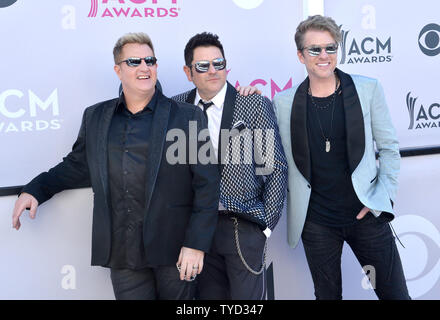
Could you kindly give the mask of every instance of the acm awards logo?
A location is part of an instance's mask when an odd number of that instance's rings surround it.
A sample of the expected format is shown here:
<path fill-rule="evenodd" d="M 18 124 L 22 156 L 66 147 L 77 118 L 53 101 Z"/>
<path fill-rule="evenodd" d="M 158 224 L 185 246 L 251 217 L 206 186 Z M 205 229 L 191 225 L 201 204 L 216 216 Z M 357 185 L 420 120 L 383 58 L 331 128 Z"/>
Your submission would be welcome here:
<path fill-rule="evenodd" d="M 0 134 L 9 134 L 21 132 L 26 132 L 50 130 L 60 130 L 62 121 L 59 117 L 58 89 L 54 89 L 47 97 L 43 99 L 31 90 L 23 91 L 16 89 L 9 89 L 0 93 Z"/>
<path fill-rule="evenodd" d="M 427 56 L 437 56 L 440 52 L 440 25 L 434 23 L 430 23 L 423 27 L 419 35 L 418 42 L 420 50 Z"/>
<path fill-rule="evenodd" d="M 103 18 L 167 18 L 165 17 L 175 18 L 179 16 L 178 0 L 91 0 L 91 7 L 88 16 L 90 18 L 94 18 L 98 17 Z"/>
<path fill-rule="evenodd" d="M 391 38 L 383 39 L 376 37 L 370 37 L 370 36 L 362 38 L 358 37 L 348 37 L 351 30 L 343 30 L 341 24 L 340 28 L 342 37 L 341 44 L 341 57 L 340 64 L 357 64 L 380 63 L 387 63 L 392 61 Z"/>
<path fill-rule="evenodd" d="M 416 104 L 418 97 L 415 98 L 411 96 L 411 92 L 408 92 L 406 98 L 406 102 L 410 120 L 408 130 L 419 129 L 436 128 L 440 128 L 440 103 L 434 103 L 425 106 L 421 103 L 419 107 Z"/>

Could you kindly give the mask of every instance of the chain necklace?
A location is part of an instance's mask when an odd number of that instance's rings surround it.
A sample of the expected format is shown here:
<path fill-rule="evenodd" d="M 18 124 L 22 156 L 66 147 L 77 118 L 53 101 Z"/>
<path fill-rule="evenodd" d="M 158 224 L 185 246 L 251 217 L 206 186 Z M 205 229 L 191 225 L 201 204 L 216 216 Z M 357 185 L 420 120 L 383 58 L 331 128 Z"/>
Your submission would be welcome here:
<path fill-rule="evenodd" d="M 321 133 L 325 141 L 325 150 L 327 153 L 330 152 L 331 147 L 330 140 L 331 135 L 333 127 L 333 120 L 335 105 L 335 101 L 339 82 L 337 77 L 336 76 L 336 81 L 335 90 L 333 94 L 332 95 L 331 101 L 328 103 L 323 107 L 318 106 L 314 101 L 310 85 L 309 84 L 308 93 L 310 95 L 311 101 L 315 108 Z M 318 109 L 324 110 L 331 104 L 333 104 L 332 111 L 331 122 L 330 131 L 328 137 L 325 136 L 321 123 L 318 111 Z"/>

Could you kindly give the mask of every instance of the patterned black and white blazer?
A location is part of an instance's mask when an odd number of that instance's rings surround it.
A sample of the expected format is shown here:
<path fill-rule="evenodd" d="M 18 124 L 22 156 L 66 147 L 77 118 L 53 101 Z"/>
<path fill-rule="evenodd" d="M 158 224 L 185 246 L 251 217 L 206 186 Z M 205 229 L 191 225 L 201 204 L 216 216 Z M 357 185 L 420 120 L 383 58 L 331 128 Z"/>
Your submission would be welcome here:
<path fill-rule="evenodd" d="M 268 227 L 272 232 L 278 222 L 286 199 L 288 170 L 285 154 L 282 146 L 275 114 L 272 103 L 268 98 L 255 94 L 245 97 L 240 95 L 234 87 L 228 82 L 221 123 L 221 131 L 219 139 L 218 160 L 221 177 L 220 190 L 220 201 L 227 210 L 232 212 L 239 217 L 249 220 L 258 224 L 262 230 Z M 194 104 L 197 89 L 194 89 L 172 97 L 173 100 Z"/>

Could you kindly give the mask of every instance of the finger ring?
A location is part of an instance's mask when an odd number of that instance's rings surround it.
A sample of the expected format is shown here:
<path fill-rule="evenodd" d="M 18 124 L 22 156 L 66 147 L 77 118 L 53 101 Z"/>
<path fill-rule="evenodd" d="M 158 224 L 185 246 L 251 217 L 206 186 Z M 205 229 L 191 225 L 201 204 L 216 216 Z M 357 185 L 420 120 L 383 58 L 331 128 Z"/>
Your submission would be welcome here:
<path fill-rule="evenodd" d="M 197 275 L 193 275 L 195 276 L 191 276 L 189 280 L 186 280 L 189 282 L 194 281 Z"/>
<path fill-rule="evenodd" d="M 198 266 L 193 266 L 192 269 L 197 270 L 198 268 Z"/>

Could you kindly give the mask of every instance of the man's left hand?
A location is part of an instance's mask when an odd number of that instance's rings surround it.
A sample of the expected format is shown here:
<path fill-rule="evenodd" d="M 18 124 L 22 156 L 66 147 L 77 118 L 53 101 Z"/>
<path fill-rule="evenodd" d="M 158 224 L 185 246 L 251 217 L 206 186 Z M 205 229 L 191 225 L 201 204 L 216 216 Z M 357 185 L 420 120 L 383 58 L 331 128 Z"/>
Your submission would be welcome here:
<path fill-rule="evenodd" d="M 182 247 L 177 264 L 180 268 L 180 279 L 190 281 L 192 276 L 193 280 L 197 274 L 200 274 L 203 268 L 203 263 L 204 253 L 203 251 L 186 247 Z"/>
<path fill-rule="evenodd" d="M 361 220 L 370 210 L 369 208 L 365 207 L 359 212 L 359 213 L 356 218 L 359 220 Z"/>

